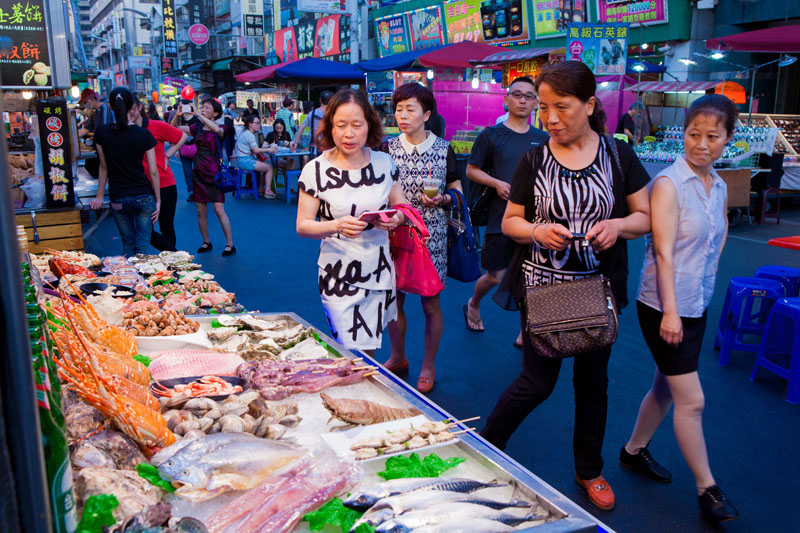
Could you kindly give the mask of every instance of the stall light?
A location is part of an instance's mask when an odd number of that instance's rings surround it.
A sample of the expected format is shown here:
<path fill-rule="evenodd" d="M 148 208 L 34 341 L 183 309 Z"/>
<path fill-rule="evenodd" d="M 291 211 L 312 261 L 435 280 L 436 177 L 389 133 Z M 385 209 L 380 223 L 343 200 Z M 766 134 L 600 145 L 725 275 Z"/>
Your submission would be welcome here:
<path fill-rule="evenodd" d="M 716 50 L 710 54 L 710 57 L 715 60 L 719 60 L 724 58 L 726 54 L 725 53 L 724 51 L 720 50 Z"/>
<path fill-rule="evenodd" d="M 685 65 L 688 66 L 698 65 L 696 61 L 690 58 L 682 58 L 678 60 Z"/>
<path fill-rule="evenodd" d="M 471 87 L 476 90 L 479 86 L 479 79 L 477 75 L 475 75 L 472 79 L 471 83 Z"/>
<path fill-rule="evenodd" d="M 608 86 L 609 82 L 605 81 L 604 81 L 600 83 L 600 86 L 604 88 Z"/>
<path fill-rule="evenodd" d="M 79 98 L 80 96 L 81 91 L 79 87 L 75 85 L 71 87 L 71 96 L 74 98 Z"/>
<path fill-rule="evenodd" d="M 29 100 L 32 99 L 33 95 L 33 92 L 31 91 L 22 91 L 21 95 L 25 100 Z"/>
<path fill-rule="evenodd" d="M 250 84 L 250 82 L 245 82 L 244 85 L 249 86 Z"/>
<path fill-rule="evenodd" d="M 785 67 L 790 65 L 796 62 L 798 58 L 796 56 L 792 56 L 784 54 L 780 59 L 778 62 L 778 66 L 781 67 Z"/>
<path fill-rule="evenodd" d="M 496 84 L 496 81 L 493 74 L 492 77 L 490 79 L 490 83 L 492 84 Z"/>
<path fill-rule="evenodd" d="M 637 72 L 642 72 L 646 70 L 646 68 L 645 64 L 641 61 L 638 61 L 633 64 L 632 69 Z"/>
<path fill-rule="evenodd" d="M 428 69 L 427 72 L 427 79 L 429 80 L 433 80 L 434 76 L 434 72 L 432 69 Z"/>
<path fill-rule="evenodd" d="M 649 48 L 649 44 L 648 43 L 644 43 L 641 45 L 641 49 L 643 50 L 647 50 Z"/>

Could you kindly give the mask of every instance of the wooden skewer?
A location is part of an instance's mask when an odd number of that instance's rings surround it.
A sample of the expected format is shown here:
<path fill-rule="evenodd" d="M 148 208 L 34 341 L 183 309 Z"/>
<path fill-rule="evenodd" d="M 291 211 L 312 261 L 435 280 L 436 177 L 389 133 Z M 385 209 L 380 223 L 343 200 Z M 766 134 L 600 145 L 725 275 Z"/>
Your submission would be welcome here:
<path fill-rule="evenodd" d="M 470 431 L 474 431 L 476 429 L 474 428 L 468 428 L 468 429 L 455 432 L 451 432 L 451 435 L 458 436 L 466 433 Z"/>
<path fill-rule="evenodd" d="M 369 377 L 380 373 L 377 371 L 372 371 L 374 372 L 369 372 L 364 374 L 364 377 Z"/>
<path fill-rule="evenodd" d="M 476 416 L 471 418 L 460 420 L 456 420 L 451 423 L 453 424 L 462 424 L 464 423 L 473 421 L 478 420 L 482 417 Z"/>
<path fill-rule="evenodd" d="M 367 365 L 369 366 L 353 367 L 352 366 L 351 370 L 358 371 L 365 370 L 374 369 L 374 367 Z"/>
<path fill-rule="evenodd" d="M 361 358 L 356 358 L 349 360 L 353 363 L 361 362 L 365 359 Z"/>

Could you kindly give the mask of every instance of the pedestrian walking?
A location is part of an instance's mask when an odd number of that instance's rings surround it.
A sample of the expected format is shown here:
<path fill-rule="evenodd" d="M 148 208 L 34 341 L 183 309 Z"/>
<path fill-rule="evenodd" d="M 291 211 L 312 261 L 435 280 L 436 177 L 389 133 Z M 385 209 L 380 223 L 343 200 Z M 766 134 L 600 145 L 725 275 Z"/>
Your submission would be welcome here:
<path fill-rule="evenodd" d="M 426 244 L 442 283 L 446 285 L 447 273 L 447 218 L 445 207 L 450 205 L 452 198 L 446 193 L 446 189 L 462 189 L 455 165 L 455 155 L 448 142 L 424 128 L 435 107 L 434 95 L 429 89 L 417 83 L 407 83 L 399 87 L 393 94 L 392 101 L 401 135 L 390 140 L 386 146 L 399 171 L 399 182 L 406 197 L 414 208 L 419 211 L 430 235 Z M 434 387 L 435 369 L 434 363 L 442 336 L 443 320 L 439 294 L 432 296 L 421 296 L 422 309 L 425 315 L 425 329 L 424 334 L 425 354 L 416 388 L 425 394 Z M 397 320 L 390 323 L 388 327 L 392 351 L 389 359 L 383 366 L 397 374 L 408 373 L 409 367 L 405 346 L 407 324 L 404 310 L 405 294 L 397 290 Z"/>
<path fill-rule="evenodd" d="M 174 226 L 174 219 L 177 202 L 177 187 L 175 179 L 168 162 L 180 149 L 188 138 L 187 134 L 161 120 L 151 120 L 145 110 L 144 103 L 136 98 L 135 103 L 134 123 L 150 132 L 156 140 L 155 154 L 161 192 L 161 209 L 157 220 L 159 227 L 160 233 L 153 227 L 150 239 L 151 246 L 161 251 L 176 251 L 177 239 Z M 143 161 L 145 173 L 149 176 L 149 167 L 147 157 Z M 170 143 L 170 148 L 165 151 L 165 143 Z"/>
<path fill-rule="evenodd" d="M 541 120 L 551 137 L 547 142 L 525 153 L 514 174 L 502 227 L 504 234 L 525 246 L 525 254 L 516 254 L 521 260 L 512 265 L 501 289 L 510 289 L 521 308 L 523 331 L 527 314 L 523 296 L 525 287 L 566 282 L 600 274 L 609 279 L 618 310 L 626 305 L 627 253 L 626 240 L 640 237 L 651 229 L 646 186 L 650 178 L 630 146 L 605 135 L 605 115 L 595 94 L 596 82 L 591 70 L 580 62 L 568 61 L 544 69 L 536 79 Z M 606 423 L 608 378 L 607 371 L 611 350 L 610 346 L 574 356 L 573 367 L 575 410 L 573 449 L 577 481 L 597 508 L 608 510 L 615 506 L 615 495 L 602 474 L 603 463 L 602 450 Z M 527 332 L 523 337 L 522 370 L 517 378 L 502 394 L 487 420 L 482 436 L 501 449 L 526 417 L 550 395 L 557 381 L 563 359 L 544 356 L 535 349 Z M 585 239 L 576 238 L 576 234 L 585 234 Z"/>
<path fill-rule="evenodd" d="M 135 124 L 135 115 L 137 111 L 132 93 L 125 87 L 116 87 L 111 92 L 109 98 L 113 105 L 115 122 L 100 126 L 93 132 L 99 159 L 99 177 L 96 197 L 90 203 L 91 209 L 99 209 L 103 204 L 106 182 L 108 186 L 112 214 L 120 234 L 123 246 L 123 253 L 126 257 L 150 253 L 150 241 L 153 223 L 158 220 L 161 202 L 160 189 L 160 180 L 156 162 L 156 140 L 149 131 Z M 148 162 L 149 182 L 143 166 L 144 158 Z"/>
<path fill-rule="evenodd" d="M 229 219 L 224 208 L 225 195 L 215 184 L 215 177 L 219 171 L 222 154 L 220 153 L 221 141 L 225 134 L 225 126 L 215 122 L 222 116 L 222 105 L 213 98 L 207 98 L 202 101 L 199 113 L 192 106 L 191 114 L 201 122 L 180 127 L 194 138 L 197 151 L 194 160 L 193 180 L 194 200 L 197 207 L 198 223 L 204 243 L 198 248 L 197 253 L 207 252 L 213 249 L 208 230 L 208 215 L 207 204 L 211 203 L 222 228 L 226 241 L 226 245 L 222 253 L 223 258 L 236 253 Z"/>
<path fill-rule="evenodd" d="M 399 211 L 386 221 L 377 220 L 370 224 L 357 218 L 364 212 L 384 210 L 389 206 L 407 202 L 399 183 L 397 168 L 388 154 L 372 150 L 380 146 L 383 135 L 379 117 L 361 91 L 344 88 L 331 98 L 318 132 L 318 144 L 325 151 L 305 166 L 299 179 L 297 231 L 302 238 L 322 239 L 318 261 L 321 299 L 334 339 L 347 348 L 364 350 L 371 355 L 381 346 L 382 332 L 397 315 L 394 267 L 387 233 L 406 220 Z"/>
<path fill-rule="evenodd" d="M 733 135 L 738 112 L 734 104 L 725 96 L 711 94 L 696 100 L 689 108 L 684 124 L 684 153 L 673 165 L 662 171 L 651 187 L 650 202 L 652 235 L 648 238 L 637 303 L 640 327 L 657 366 L 652 386 L 642 401 L 632 435 L 620 452 L 620 463 L 653 479 L 665 482 L 672 480 L 669 471 L 657 463 L 648 450 L 648 443 L 674 403 L 673 422 L 675 436 L 682 453 L 695 478 L 700 509 L 703 515 L 715 523 L 738 518 L 738 512 L 716 483 L 711 471 L 702 426 L 704 395 L 697 370 L 709 306 L 714 288 L 718 264 L 727 233 L 727 186 L 712 167 Z"/>
<path fill-rule="evenodd" d="M 520 77 L 513 80 L 504 99 L 505 105 L 509 111 L 509 118 L 504 122 L 484 129 L 476 140 L 467 167 L 466 176 L 480 186 L 488 188 L 491 199 L 481 255 L 481 266 L 486 272 L 476 281 L 472 296 L 463 309 L 467 330 L 475 332 L 483 332 L 485 328 L 481 318 L 480 307 L 483 298 L 500 283 L 514 251 L 514 242 L 503 234 L 501 226 L 509 194 L 512 177 L 523 154 L 547 140 L 546 133 L 530 125 L 530 118 L 537 105 L 537 96 L 533 80 L 528 77 Z M 520 334 L 513 344 L 518 348 L 522 347 Z"/>

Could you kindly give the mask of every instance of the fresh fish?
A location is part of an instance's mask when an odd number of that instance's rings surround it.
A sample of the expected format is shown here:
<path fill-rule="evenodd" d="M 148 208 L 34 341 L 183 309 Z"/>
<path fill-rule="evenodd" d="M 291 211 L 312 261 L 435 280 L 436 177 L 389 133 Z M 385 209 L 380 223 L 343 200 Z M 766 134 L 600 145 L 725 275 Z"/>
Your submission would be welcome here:
<path fill-rule="evenodd" d="M 205 437 L 191 440 L 184 446 L 178 449 L 158 466 L 160 476 L 165 480 L 170 481 L 188 466 L 194 463 L 207 453 L 216 449 L 241 436 L 243 434 L 235 433 L 216 433 Z M 180 442 L 163 450 L 165 452 L 180 444 Z"/>
<path fill-rule="evenodd" d="M 343 502 L 346 507 L 360 511 L 365 511 L 374 505 L 378 500 L 399 494 L 421 490 L 446 491 L 464 493 L 468 493 L 487 488 L 501 487 L 507 484 L 494 481 L 486 483 L 466 478 L 410 478 L 392 480 L 364 489 L 355 491 Z"/>
<path fill-rule="evenodd" d="M 153 379 L 159 381 L 176 378 L 211 375 L 236 375 L 236 370 L 244 361 L 240 356 L 234 353 L 222 353 L 214 351 L 198 350 L 174 350 L 161 353 L 155 356 L 148 369 Z"/>
<path fill-rule="evenodd" d="M 496 521 L 479 518 L 471 518 L 467 521 L 449 522 L 441 524 L 425 526 L 413 529 L 414 533 L 505 533 L 517 530 L 515 528 Z"/>
<path fill-rule="evenodd" d="M 384 508 L 377 510 L 373 510 L 371 507 L 363 516 L 357 520 L 349 531 L 349 533 L 354 533 L 362 524 L 366 524 L 374 528 L 381 524 L 394 518 L 396 514 L 389 508 Z M 421 492 L 427 492 L 426 490 Z"/>
<path fill-rule="evenodd" d="M 495 510 L 481 505 L 462 503 L 446 502 L 401 515 L 379 525 L 376 529 L 376 533 L 406 533 L 428 525 L 438 525 L 446 523 L 460 524 L 471 521 L 475 518 L 481 518 L 511 526 L 515 526 L 533 520 L 538 520 L 545 517 L 532 514 L 527 514 L 522 516 L 508 512 Z"/>
<path fill-rule="evenodd" d="M 501 501 L 481 497 L 473 494 L 443 491 L 435 491 L 419 490 L 413 492 L 389 497 L 378 501 L 368 512 L 389 508 L 397 515 L 438 504 L 450 502 L 468 503 L 487 507 L 492 509 L 499 510 L 513 507 L 520 508 L 530 507 L 530 503 L 516 499 L 509 501 Z"/>
<path fill-rule="evenodd" d="M 150 464 L 156 467 L 160 466 L 160 465 L 179 451 L 191 443 L 195 439 L 189 438 L 185 438 L 168 447 L 163 448 L 154 454 L 150 459 Z"/>
<path fill-rule="evenodd" d="M 281 468 L 303 456 L 306 451 L 301 448 L 287 443 L 264 439 L 245 434 L 237 434 L 238 438 L 201 456 L 197 461 L 187 466 L 170 480 L 176 485 L 180 485 L 176 492 L 179 496 L 195 501 L 203 501 L 214 497 L 223 492 L 230 490 L 248 490 L 254 487 Z"/>

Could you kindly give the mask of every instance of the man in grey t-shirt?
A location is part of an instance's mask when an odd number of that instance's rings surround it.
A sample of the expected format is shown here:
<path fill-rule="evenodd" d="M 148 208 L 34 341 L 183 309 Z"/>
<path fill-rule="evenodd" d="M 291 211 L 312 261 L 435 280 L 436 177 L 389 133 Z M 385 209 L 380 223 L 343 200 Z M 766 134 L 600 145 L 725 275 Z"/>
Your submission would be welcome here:
<path fill-rule="evenodd" d="M 501 226 L 514 172 L 523 154 L 549 139 L 546 133 L 530 125 L 530 118 L 538 102 L 533 81 L 528 77 L 518 77 L 509 86 L 505 101 L 509 116 L 507 120 L 483 131 L 474 144 L 466 172 L 467 177 L 478 185 L 488 187 L 494 191 L 488 214 L 488 221 L 483 244 L 481 265 L 487 272 L 476 281 L 472 297 L 464 307 L 465 322 L 468 330 L 478 332 L 485 331 L 480 314 L 480 300 L 499 284 L 507 268 L 514 249 L 514 241 L 502 234 Z M 514 344 L 521 347 L 521 335 Z"/>

